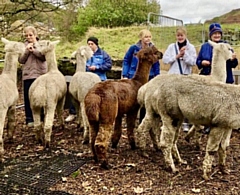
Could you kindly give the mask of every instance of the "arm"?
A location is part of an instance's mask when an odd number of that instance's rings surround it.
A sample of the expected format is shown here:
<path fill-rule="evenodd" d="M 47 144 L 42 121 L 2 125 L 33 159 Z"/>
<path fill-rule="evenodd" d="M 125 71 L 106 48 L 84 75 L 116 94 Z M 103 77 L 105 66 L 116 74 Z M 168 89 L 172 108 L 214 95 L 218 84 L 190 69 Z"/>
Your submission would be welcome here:
<path fill-rule="evenodd" d="M 165 51 L 162 59 L 163 63 L 168 64 L 173 64 L 176 60 L 176 54 L 177 56 L 174 46 L 175 43 L 173 43 L 169 45 L 166 51 Z"/>
<path fill-rule="evenodd" d="M 186 64 L 190 66 L 194 66 L 196 64 L 196 60 L 197 56 L 195 47 L 193 45 L 189 44 L 186 49 L 185 52 L 184 57 L 183 55 L 183 60 Z"/>
<path fill-rule="evenodd" d="M 154 73 L 154 77 L 160 74 L 160 65 L 159 61 L 155 63 L 154 63 L 152 67 Z"/>
<path fill-rule="evenodd" d="M 27 49 L 26 49 L 23 55 L 18 58 L 18 62 L 21 64 L 25 64 L 30 54 L 30 51 Z"/>
<path fill-rule="evenodd" d="M 33 52 L 32 52 L 35 57 L 42 61 L 46 61 L 45 56 L 41 54 L 42 53 L 37 50 L 35 49 L 34 48 Z"/>
<path fill-rule="evenodd" d="M 104 72 L 105 72 L 111 69 L 112 65 L 112 61 L 109 55 L 104 51 L 102 51 L 103 53 L 103 63 L 98 65 L 96 65 L 96 69 L 100 70 Z"/>
<path fill-rule="evenodd" d="M 133 46 L 131 46 L 126 53 L 123 60 L 122 69 L 122 74 L 123 78 L 128 78 L 128 75 L 129 69 L 131 65 L 131 63 L 135 49 L 135 47 Z"/>

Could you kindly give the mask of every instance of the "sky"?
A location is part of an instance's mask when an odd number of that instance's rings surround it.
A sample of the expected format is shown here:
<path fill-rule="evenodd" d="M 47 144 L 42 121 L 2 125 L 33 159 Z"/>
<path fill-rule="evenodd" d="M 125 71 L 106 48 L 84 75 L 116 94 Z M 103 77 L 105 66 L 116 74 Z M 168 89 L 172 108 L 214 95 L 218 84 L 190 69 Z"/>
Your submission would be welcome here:
<path fill-rule="evenodd" d="M 209 20 L 215 17 L 220 16 L 231 11 L 231 10 L 240 8 L 240 0 L 160 0 L 161 10 L 161 14 L 164 15 L 182 20 L 183 20 L 184 24 L 189 23 L 196 23 L 200 22 L 204 24 L 205 20 Z"/>

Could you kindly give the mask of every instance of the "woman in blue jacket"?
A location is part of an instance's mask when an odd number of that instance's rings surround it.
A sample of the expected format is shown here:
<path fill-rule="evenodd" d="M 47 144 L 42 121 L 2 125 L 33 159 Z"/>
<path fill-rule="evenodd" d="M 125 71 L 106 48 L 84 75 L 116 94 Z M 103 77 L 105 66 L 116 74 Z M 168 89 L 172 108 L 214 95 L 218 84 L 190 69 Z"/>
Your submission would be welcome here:
<path fill-rule="evenodd" d="M 139 41 L 135 44 L 130 46 L 130 47 L 126 53 L 124 59 L 123 58 L 122 73 L 122 77 L 125 79 L 131 79 L 134 75 L 136 71 L 138 63 L 138 59 L 137 58 L 134 54 L 138 52 L 140 50 L 144 48 L 152 46 L 153 44 L 151 41 L 152 37 L 151 32 L 148 30 L 144 29 L 140 31 L 139 36 Z M 156 76 L 160 74 L 160 65 L 159 61 L 155 63 L 154 63 L 151 68 L 150 70 L 149 79 L 150 80 Z M 143 108 L 140 111 L 140 115 L 139 122 L 140 124 L 145 115 L 145 108 Z"/>
<path fill-rule="evenodd" d="M 203 44 L 198 55 L 196 62 L 197 65 L 200 70 L 200 74 L 203 75 L 210 75 L 211 73 L 211 67 L 212 55 L 213 47 L 207 42 Z M 222 32 L 221 25 L 217 23 L 212 23 L 209 27 L 209 37 L 211 41 L 213 41 L 217 43 L 224 42 L 222 39 Z M 238 65 L 238 61 L 236 57 L 236 53 L 233 52 L 232 57 L 232 59 L 227 60 L 226 63 L 226 70 L 227 74 L 226 83 L 230 83 L 230 84 L 234 83 L 232 68 L 234 68 Z"/>

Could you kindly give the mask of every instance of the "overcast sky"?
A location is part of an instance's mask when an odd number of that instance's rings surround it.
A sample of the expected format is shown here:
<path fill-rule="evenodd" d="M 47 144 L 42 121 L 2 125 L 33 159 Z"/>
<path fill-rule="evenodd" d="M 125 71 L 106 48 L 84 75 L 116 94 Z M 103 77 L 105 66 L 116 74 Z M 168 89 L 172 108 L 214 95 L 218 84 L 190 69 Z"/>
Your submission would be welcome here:
<path fill-rule="evenodd" d="M 199 21 L 204 22 L 217 16 L 220 16 L 231 11 L 231 10 L 240 8 L 240 0 L 160 0 L 161 9 L 162 13 L 160 14 L 175 18 L 183 20 L 184 23 L 198 23 Z"/>

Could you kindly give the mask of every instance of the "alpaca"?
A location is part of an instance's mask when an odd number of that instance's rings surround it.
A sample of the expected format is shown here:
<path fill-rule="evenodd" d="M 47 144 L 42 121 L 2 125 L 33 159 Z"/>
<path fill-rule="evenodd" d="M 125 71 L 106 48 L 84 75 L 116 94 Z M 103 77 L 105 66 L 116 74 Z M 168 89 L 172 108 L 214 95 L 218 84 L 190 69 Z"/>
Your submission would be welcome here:
<path fill-rule="evenodd" d="M 207 76 L 197 75 L 204 80 L 214 81 L 218 81 L 224 83 L 226 82 L 226 60 L 230 59 L 232 54 L 230 45 L 225 43 L 218 43 L 218 44 L 209 40 L 208 42 L 213 46 L 212 70 L 211 76 Z M 155 120 L 151 122 L 152 126 L 146 129 L 142 129 L 141 127 L 138 128 L 136 132 L 137 133 L 142 136 L 137 136 L 139 139 L 139 144 L 142 150 L 144 151 L 146 146 L 146 133 L 150 128 L 150 135 L 152 139 L 155 148 L 158 149 L 158 145 L 160 133 L 159 128 L 161 120 L 161 118 L 159 115 L 155 115 L 154 120 L 155 118 Z M 148 82 L 141 87 L 138 92 L 138 96 L 137 99 L 140 105 L 143 106 L 147 103 L 146 99 L 150 96 L 152 95 L 159 83 L 154 85 L 152 85 Z M 200 141 L 199 143 L 201 136 L 200 131 L 202 130 L 202 126 L 200 125 L 193 125 L 192 127 L 185 138 L 187 141 L 196 134 L 196 145 L 199 149 L 200 145 Z M 179 163 L 187 163 L 179 157 L 176 159 L 178 159 Z"/>
<path fill-rule="evenodd" d="M 77 51 L 72 54 L 72 57 L 76 58 L 77 62 L 77 64 L 76 71 L 71 80 L 69 87 L 69 91 L 72 97 L 72 101 L 74 106 L 76 110 L 78 122 L 80 129 L 84 128 L 84 139 L 83 143 L 88 143 L 89 141 L 89 126 L 87 117 L 85 112 L 84 99 L 89 89 L 93 87 L 93 85 L 101 81 L 100 77 L 96 74 L 91 72 L 85 72 L 86 68 L 86 61 L 93 56 L 93 52 L 89 46 L 81 46 Z"/>
<path fill-rule="evenodd" d="M 127 116 L 127 130 L 128 138 L 131 148 L 135 150 L 135 141 L 133 132 L 136 118 L 138 113 L 139 105 L 137 102 L 137 92 L 140 87 L 148 81 L 150 69 L 153 63 L 157 62 L 158 58 L 157 57 L 161 58 L 163 53 L 159 52 L 154 46 L 141 50 L 136 54 L 139 60 L 139 64 L 136 71 L 135 76 L 131 79 L 124 79 L 116 81 L 109 80 L 95 84 L 93 88 L 89 90 L 85 98 L 85 108 L 87 116 L 89 121 L 90 127 L 90 143 L 95 162 L 101 161 L 101 167 L 108 169 L 107 150 L 111 134 L 112 147 L 116 148 L 120 139 L 122 132 L 122 117 L 125 113 Z"/>
<path fill-rule="evenodd" d="M 1 75 L 0 76 L 0 86 L 1 90 L 0 97 L 0 161 L 2 161 L 4 150 L 3 132 L 4 128 L 4 124 L 6 116 L 7 116 L 8 121 L 7 122 L 7 132 L 9 140 L 12 141 L 14 136 L 15 130 L 15 114 L 16 104 L 19 97 L 19 95 L 17 85 L 17 75 L 18 57 L 23 54 L 25 49 L 25 45 L 23 43 L 12 41 L 10 41 L 4 38 L 1 38 L 1 40 L 5 45 L 4 49 L 5 53 L 4 67 Z"/>
<path fill-rule="evenodd" d="M 211 75 L 207 76 L 206 80 L 207 79 L 209 79 L 225 83 L 226 81 L 226 74 L 227 76 L 226 69 L 226 61 L 232 57 L 232 49 L 230 45 L 225 43 L 216 43 L 212 41 L 209 40 L 208 42 L 213 46 L 213 50 L 212 65 Z M 202 130 L 202 126 L 197 126 L 193 125 L 186 135 L 185 140 L 189 142 L 191 137 L 194 137 L 197 148 L 200 148 L 200 143 L 201 135 L 200 131 Z"/>
<path fill-rule="evenodd" d="M 172 157 L 172 152 L 179 162 L 181 159 L 176 144 L 179 132 L 179 128 L 184 118 L 188 118 L 189 121 L 197 125 L 204 125 L 212 127 L 207 141 L 206 152 L 203 163 L 203 178 L 209 181 L 214 153 L 218 152 L 219 160 L 219 168 L 222 173 L 228 173 L 225 163 L 226 159 L 226 147 L 229 145 L 232 129 L 237 129 L 240 127 L 240 123 L 239 119 L 240 115 L 238 108 L 240 105 L 239 101 L 240 95 L 239 90 L 239 86 L 227 84 L 215 81 L 210 81 L 198 75 L 180 76 L 182 75 L 160 75 L 149 81 L 149 85 L 156 86 L 155 91 L 145 99 L 146 115 L 139 127 L 141 129 L 145 130 L 151 128 L 151 122 L 154 118 L 155 113 L 160 115 L 163 123 L 160 139 L 160 146 L 163 152 L 166 164 L 174 172 L 178 171 L 176 170 Z"/>
<path fill-rule="evenodd" d="M 67 86 L 64 75 L 58 70 L 56 58 L 55 53 L 55 46 L 59 41 L 52 42 L 47 40 L 43 40 L 39 42 L 40 48 L 38 48 L 41 53 L 45 55 L 48 67 L 48 72 L 45 74 L 40 76 L 34 81 L 29 90 L 29 96 L 31 108 L 33 113 L 34 123 L 34 128 L 35 134 L 37 141 L 44 143 L 44 146 L 48 148 L 50 147 L 50 143 L 53 123 L 54 118 L 55 110 L 57 110 L 58 119 L 60 120 L 61 127 L 64 128 L 64 121 L 62 113 L 65 100 L 65 95 L 67 90 Z M 40 119 L 41 111 L 42 107 L 44 110 L 44 122 L 42 127 Z"/>

